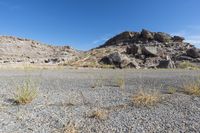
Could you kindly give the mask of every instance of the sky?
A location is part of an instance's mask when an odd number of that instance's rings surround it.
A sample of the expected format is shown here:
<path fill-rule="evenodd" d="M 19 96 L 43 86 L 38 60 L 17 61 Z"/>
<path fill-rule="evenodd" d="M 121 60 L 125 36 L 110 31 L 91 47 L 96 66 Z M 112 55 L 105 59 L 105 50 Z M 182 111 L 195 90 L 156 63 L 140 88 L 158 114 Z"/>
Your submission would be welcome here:
<path fill-rule="evenodd" d="M 140 31 L 144 28 L 153 31 L 158 31 L 170 33 L 170 34 L 184 36 L 188 42 L 190 42 L 200 48 L 200 0 L 0 0 L 0 35 L 6 35 L 27 38 L 54 45 L 69 45 L 80 50 L 88 50 L 100 45 L 113 36 L 124 31 Z"/>

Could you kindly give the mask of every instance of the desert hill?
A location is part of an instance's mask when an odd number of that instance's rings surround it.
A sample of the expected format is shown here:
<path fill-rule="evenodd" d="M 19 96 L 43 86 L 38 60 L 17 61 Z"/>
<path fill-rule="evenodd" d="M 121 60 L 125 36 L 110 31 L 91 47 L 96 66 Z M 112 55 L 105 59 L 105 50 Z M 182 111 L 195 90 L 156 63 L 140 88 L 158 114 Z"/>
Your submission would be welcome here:
<path fill-rule="evenodd" d="M 120 68 L 174 68 L 178 67 L 181 63 L 189 62 L 183 65 L 198 66 L 200 62 L 200 50 L 193 45 L 184 41 L 184 37 L 176 36 L 172 36 L 169 34 L 161 32 L 152 32 L 144 29 L 140 32 L 133 32 L 127 31 L 119 34 L 110 39 L 102 45 L 89 51 L 85 53 L 85 59 L 83 55 L 82 58 L 72 63 L 73 64 L 84 66 L 95 66 L 99 67 L 106 66 L 106 67 L 110 66 Z"/>
<path fill-rule="evenodd" d="M 110 39 L 102 45 L 96 48 L 90 49 L 92 50 L 82 52 L 74 49 L 69 46 L 56 46 L 44 44 L 33 40 L 25 39 L 9 36 L 0 36 L 0 64 L 13 63 L 21 63 L 44 64 L 54 64 L 70 66 L 83 67 L 101 67 L 124 68 L 177 68 L 181 64 L 186 62 L 190 64 L 189 66 L 195 66 L 199 67 L 200 61 L 200 50 L 193 45 L 184 41 L 184 37 L 177 36 L 173 36 L 169 34 L 161 32 L 152 32 L 144 29 L 140 32 L 133 32 L 127 31 L 119 34 Z"/>
<path fill-rule="evenodd" d="M 0 36 L 0 63 L 37 63 L 35 64 L 44 63 L 53 63 L 51 64 L 63 62 L 67 60 L 69 60 L 77 56 L 77 51 L 68 46 L 54 46 L 41 43 L 33 40 L 20 38 L 11 36 Z"/>

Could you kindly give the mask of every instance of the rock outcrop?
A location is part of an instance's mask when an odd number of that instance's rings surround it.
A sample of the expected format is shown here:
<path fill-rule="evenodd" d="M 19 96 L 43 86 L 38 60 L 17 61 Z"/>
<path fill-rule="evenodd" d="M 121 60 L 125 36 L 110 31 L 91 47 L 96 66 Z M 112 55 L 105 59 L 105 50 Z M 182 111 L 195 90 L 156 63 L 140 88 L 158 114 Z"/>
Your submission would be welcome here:
<path fill-rule="evenodd" d="M 120 34 L 112 38 L 96 49 L 115 49 L 115 52 L 118 51 L 118 55 L 121 54 L 121 56 L 125 56 L 130 59 L 128 60 L 133 60 L 136 62 L 133 64 L 138 64 L 138 68 L 176 68 L 176 64 L 180 63 L 184 61 L 188 61 L 193 63 L 200 64 L 200 50 L 196 48 L 191 44 L 186 42 L 184 42 L 184 37 L 176 36 L 172 36 L 169 34 L 161 32 L 152 32 L 144 29 L 140 32 L 129 32 L 127 31 Z M 107 64 L 115 65 L 117 67 L 121 67 L 119 66 L 121 65 L 110 62 L 109 64 L 107 61 Z M 109 58 L 109 56 L 105 56 L 101 59 Z M 102 63 L 102 61 L 100 58 L 100 62 Z M 109 54 L 112 55 L 112 53 Z"/>

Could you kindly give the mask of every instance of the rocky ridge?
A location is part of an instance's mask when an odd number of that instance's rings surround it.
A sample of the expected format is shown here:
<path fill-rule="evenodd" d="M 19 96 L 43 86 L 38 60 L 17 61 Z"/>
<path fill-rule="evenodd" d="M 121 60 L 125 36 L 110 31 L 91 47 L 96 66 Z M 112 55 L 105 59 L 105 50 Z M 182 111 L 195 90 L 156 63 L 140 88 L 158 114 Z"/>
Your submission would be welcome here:
<path fill-rule="evenodd" d="M 176 36 L 172 36 L 166 33 L 160 32 L 152 32 L 144 29 L 140 32 L 129 32 L 127 31 L 119 34 L 109 40 L 104 44 L 100 46 L 95 49 L 91 50 L 93 54 L 95 50 L 101 51 L 105 49 L 109 50 L 109 52 L 106 52 L 107 55 L 98 58 L 98 63 L 102 64 L 113 65 L 114 67 L 121 68 L 131 67 L 132 68 L 175 68 L 182 62 L 187 61 L 195 65 L 199 65 L 200 61 L 200 50 L 193 45 L 184 41 L 184 37 Z"/>

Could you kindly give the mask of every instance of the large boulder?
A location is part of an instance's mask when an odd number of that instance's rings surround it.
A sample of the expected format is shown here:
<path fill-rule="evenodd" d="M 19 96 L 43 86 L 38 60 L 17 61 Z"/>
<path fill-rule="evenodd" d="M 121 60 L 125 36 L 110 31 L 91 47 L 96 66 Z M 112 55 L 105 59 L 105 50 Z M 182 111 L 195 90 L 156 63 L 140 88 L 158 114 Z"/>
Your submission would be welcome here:
<path fill-rule="evenodd" d="M 138 53 L 139 47 L 140 46 L 138 46 L 134 44 L 132 45 L 127 46 L 126 51 L 127 54 L 131 54 L 134 55 Z"/>
<path fill-rule="evenodd" d="M 120 65 L 120 68 L 134 68 L 139 69 L 140 67 L 138 63 L 137 63 L 135 59 L 131 59 L 127 57 L 124 57 Z"/>
<path fill-rule="evenodd" d="M 193 63 L 194 59 L 194 58 L 184 55 L 181 55 L 175 58 L 175 59 L 179 61 L 192 61 Z"/>
<path fill-rule="evenodd" d="M 163 52 L 161 50 L 156 47 L 152 46 L 146 46 L 142 47 L 142 54 L 148 57 L 154 57 L 158 56 Z"/>
<path fill-rule="evenodd" d="M 166 42 L 170 42 L 170 41 L 172 38 L 170 35 L 162 32 L 158 32 L 156 33 L 155 33 L 154 37 L 156 41 L 164 43 Z"/>
<path fill-rule="evenodd" d="M 192 49 L 189 49 L 186 51 L 187 55 L 193 58 L 199 58 L 200 56 L 200 51 L 199 50 L 195 48 L 190 48 Z"/>
<path fill-rule="evenodd" d="M 159 61 L 162 59 L 159 57 L 151 57 L 149 58 L 145 58 L 144 63 L 145 68 L 156 68 L 157 65 L 158 67 Z"/>
<path fill-rule="evenodd" d="M 160 60 L 159 63 L 160 64 L 156 67 L 159 68 L 176 68 L 174 61 L 170 60 Z"/>
<path fill-rule="evenodd" d="M 100 61 L 100 63 L 106 64 L 109 65 L 115 65 L 116 67 L 120 67 L 122 60 L 122 55 L 118 52 L 114 52 L 116 53 L 113 53 L 107 56 L 103 57 Z"/>
<path fill-rule="evenodd" d="M 143 29 L 141 32 L 141 38 L 144 40 L 153 40 L 154 38 L 154 37 L 153 33 L 147 30 Z"/>
<path fill-rule="evenodd" d="M 138 68 L 136 69 L 140 68 L 138 64 L 135 60 L 131 59 L 130 59 L 126 56 L 119 53 L 120 52 L 117 52 L 113 53 L 109 55 L 102 58 L 99 62 L 101 64 L 113 65 L 118 68 L 127 68 L 125 67 Z"/>
<path fill-rule="evenodd" d="M 174 42 L 182 42 L 186 39 L 184 37 L 176 36 L 174 36 L 173 39 Z"/>

